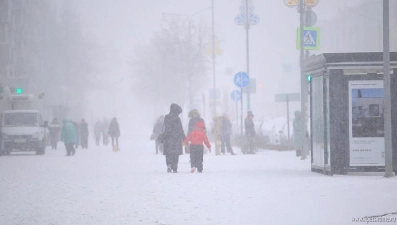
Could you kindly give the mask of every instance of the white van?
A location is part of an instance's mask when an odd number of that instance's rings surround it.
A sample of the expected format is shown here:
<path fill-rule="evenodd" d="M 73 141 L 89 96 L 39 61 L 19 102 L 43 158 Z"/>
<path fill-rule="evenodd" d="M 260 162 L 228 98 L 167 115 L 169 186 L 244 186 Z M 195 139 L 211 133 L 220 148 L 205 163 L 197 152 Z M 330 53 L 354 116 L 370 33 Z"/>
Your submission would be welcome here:
<path fill-rule="evenodd" d="M 4 154 L 8 155 L 12 152 L 21 151 L 33 151 L 37 153 L 35 154 L 41 155 L 45 154 L 46 142 L 46 129 L 48 125 L 48 122 L 43 122 L 40 111 L 34 110 L 8 110 L 2 112 L 0 121 L 1 133 L 3 144 L 3 148 L 0 154 Z"/>

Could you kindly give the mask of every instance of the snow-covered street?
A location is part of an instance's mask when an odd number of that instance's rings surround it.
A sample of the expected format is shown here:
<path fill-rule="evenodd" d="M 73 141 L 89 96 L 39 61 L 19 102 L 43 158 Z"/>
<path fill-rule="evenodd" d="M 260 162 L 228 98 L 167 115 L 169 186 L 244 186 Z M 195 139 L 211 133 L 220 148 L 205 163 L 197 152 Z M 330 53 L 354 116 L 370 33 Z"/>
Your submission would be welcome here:
<path fill-rule="evenodd" d="M 265 151 L 255 155 L 242 155 L 237 148 L 237 156 L 206 154 L 204 158 L 204 173 L 190 174 L 189 155 L 181 155 L 178 174 L 167 174 L 164 156 L 154 154 L 153 143 L 140 136 L 135 136 L 143 141 L 122 142 L 120 152 L 112 152 L 110 147 L 92 147 L 87 150 L 78 149 L 75 157 L 65 157 L 64 146 L 55 151 L 47 148 L 47 153 L 43 157 L 32 154 L 15 154 L 0 158 L 0 225 L 7 225 L 89 225 L 112 224 L 164 224 L 217 225 L 246 224 L 250 225 L 263 224 L 367 224 L 351 222 L 354 218 L 397 212 L 397 178 L 386 179 L 381 176 L 327 176 L 311 172 L 309 162 L 298 160 L 293 152 Z"/>

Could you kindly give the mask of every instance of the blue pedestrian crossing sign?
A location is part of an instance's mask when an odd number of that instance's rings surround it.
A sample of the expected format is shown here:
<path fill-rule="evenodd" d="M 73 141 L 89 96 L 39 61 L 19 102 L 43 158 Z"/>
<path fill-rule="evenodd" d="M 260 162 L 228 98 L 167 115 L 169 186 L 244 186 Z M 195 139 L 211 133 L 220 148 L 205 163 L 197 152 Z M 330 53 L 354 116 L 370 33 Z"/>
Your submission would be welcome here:
<path fill-rule="evenodd" d="M 231 94 L 231 96 L 232 100 L 238 102 L 236 101 L 240 101 L 242 97 L 241 95 L 241 91 L 237 90 L 234 90 Z"/>
<path fill-rule="evenodd" d="M 304 45 L 304 49 L 307 50 L 319 50 L 320 48 L 320 37 L 321 31 L 319 27 L 305 27 L 304 30 L 304 40 L 303 38 Z M 300 30 L 298 27 L 297 32 L 297 37 L 296 47 L 299 51 L 300 49 Z"/>
<path fill-rule="evenodd" d="M 248 74 L 244 72 L 238 72 L 234 77 L 234 82 L 237 87 L 243 88 L 247 86 L 248 86 L 250 79 Z"/>

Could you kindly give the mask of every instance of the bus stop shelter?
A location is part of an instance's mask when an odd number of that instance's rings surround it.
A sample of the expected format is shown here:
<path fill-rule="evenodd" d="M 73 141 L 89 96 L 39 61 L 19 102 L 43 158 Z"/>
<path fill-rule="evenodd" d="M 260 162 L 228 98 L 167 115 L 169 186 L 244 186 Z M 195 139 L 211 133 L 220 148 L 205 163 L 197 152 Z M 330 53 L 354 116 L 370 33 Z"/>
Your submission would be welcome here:
<path fill-rule="evenodd" d="M 311 143 L 311 167 L 312 171 L 328 174 L 346 174 L 350 172 L 381 172 L 385 170 L 385 156 L 383 100 L 384 95 L 383 88 L 383 53 L 327 53 L 311 57 L 304 61 L 305 73 L 312 76 L 310 84 L 310 111 Z M 397 167 L 397 53 L 391 53 L 391 87 L 392 117 L 393 153 L 393 167 L 395 172 Z"/>

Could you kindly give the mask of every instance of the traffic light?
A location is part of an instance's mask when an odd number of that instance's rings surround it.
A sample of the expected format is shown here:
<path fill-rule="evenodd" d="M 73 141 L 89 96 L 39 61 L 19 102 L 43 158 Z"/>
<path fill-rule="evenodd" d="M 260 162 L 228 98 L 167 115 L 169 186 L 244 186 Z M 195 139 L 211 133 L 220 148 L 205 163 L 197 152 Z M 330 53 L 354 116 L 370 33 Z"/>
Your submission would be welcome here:
<path fill-rule="evenodd" d="M 308 74 L 307 77 L 307 81 L 310 83 L 312 79 L 312 78 L 311 74 Z"/>
<path fill-rule="evenodd" d="M 22 94 L 23 93 L 23 89 L 21 88 L 16 88 L 15 91 L 16 94 Z"/>

